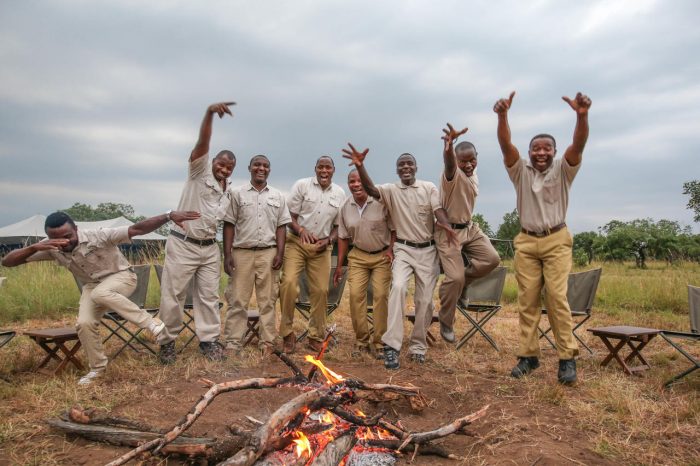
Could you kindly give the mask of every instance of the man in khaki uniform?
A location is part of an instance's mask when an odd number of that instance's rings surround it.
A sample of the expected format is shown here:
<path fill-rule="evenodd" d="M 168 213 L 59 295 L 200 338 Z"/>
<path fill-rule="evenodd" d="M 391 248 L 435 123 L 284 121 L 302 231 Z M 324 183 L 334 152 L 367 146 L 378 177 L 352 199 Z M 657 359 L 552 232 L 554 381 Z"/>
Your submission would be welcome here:
<path fill-rule="evenodd" d="M 87 355 L 90 371 L 78 381 L 79 385 L 88 385 L 95 379 L 103 376 L 108 360 L 104 352 L 99 330 L 101 318 L 109 310 L 117 312 L 121 317 L 143 329 L 148 329 L 155 337 L 164 330 L 164 323 L 154 318 L 127 298 L 136 290 L 137 278 L 130 265 L 117 246 L 124 243 L 130 243 L 132 237 L 150 233 L 170 220 L 180 225 L 185 221 L 199 219 L 198 212 L 172 212 L 144 220 L 129 226 L 91 230 L 79 230 L 70 216 L 62 212 L 55 212 L 48 216 L 45 223 L 45 229 L 48 239 L 7 254 L 2 262 L 3 266 L 12 267 L 33 261 L 53 260 L 70 270 L 83 285 L 76 328 L 81 343 Z"/>
<path fill-rule="evenodd" d="M 425 354 L 427 350 L 426 333 L 432 321 L 433 309 L 432 297 L 439 273 L 439 263 L 433 235 L 435 222 L 446 231 L 451 245 L 455 243 L 456 235 L 450 226 L 445 210 L 441 206 L 437 187 L 432 183 L 415 179 L 417 166 L 415 158 L 406 152 L 398 158 L 396 164 L 399 182 L 375 186 L 364 167 L 364 162 L 368 149 L 360 152 L 350 145 L 350 149 L 343 149 L 344 157 L 350 159 L 357 169 L 364 188 L 368 194 L 386 205 L 396 231 L 392 272 L 392 284 L 389 296 L 387 330 L 383 336 L 386 369 L 396 369 L 400 367 L 399 354 L 403 339 L 404 309 L 409 280 L 412 274 L 415 278 L 415 322 L 409 345 L 410 358 L 414 362 L 421 364 L 425 362 Z"/>
<path fill-rule="evenodd" d="M 441 204 L 446 211 L 451 226 L 457 233 L 458 247 L 450 246 L 445 232 L 440 230 L 435 233 L 435 237 L 439 256 L 445 276 L 439 290 L 441 307 L 439 312 L 440 332 L 445 341 L 452 343 L 456 340 L 453 327 L 457 302 L 463 292 L 463 288 L 479 277 L 485 276 L 499 264 L 500 258 L 489 239 L 481 230 L 478 224 L 471 221 L 479 184 L 476 172 L 477 160 L 477 151 L 472 143 L 465 141 L 460 143 L 454 148 L 453 143 L 458 137 L 466 132 L 467 128 L 457 131 L 448 123 L 443 135 L 444 145 L 443 155 L 444 163 L 444 171 L 440 181 Z M 468 264 L 463 258 L 463 254 L 468 256 Z"/>
<path fill-rule="evenodd" d="M 338 264 L 334 276 L 334 282 L 337 287 L 342 275 L 342 265 L 347 254 L 348 262 L 348 278 L 351 319 L 356 338 L 352 355 L 359 358 L 363 351 L 372 353 L 383 359 L 383 344 L 380 337 L 386 332 L 388 298 L 391 281 L 391 265 L 393 261 L 393 243 L 396 235 L 392 233 L 388 212 L 383 203 L 368 196 L 363 187 L 357 170 L 352 170 L 348 176 L 348 187 L 352 197 L 347 198 L 340 211 L 338 234 Z M 370 279 L 372 280 L 373 300 L 373 324 L 374 328 L 371 344 L 367 314 L 367 292 Z M 347 253 L 352 240 L 352 250 Z"/>
<path fill-rule="evenodd" d="M 232 115 L 229 109 L 233 102 L 211 104 L 207 109 L 200 128 L 199 138 L 190 156 L 188 178 L 182 193 L 178 209 L 200 211 L 201 217 L 197 221 L 186 224 L 185 228 L 174 226 L 167 241 L 165 260 L 161 282 L 160 315 L 167 327 L 159 338 L 161 363 L 170 364 L 176 361 L 175 340 L 182 327 L 184 303 L 190 281 L 193 280 L 193 301 L 194 319 L 200 350 L 208 359 L 216 361 L 224 359 L 223 347 L 218 341 L 220 332 L 219 295 L 220 265 L 220 253 L 216 238 L 217 227 L 230 200 L 229 178 L 235 166 L 235 156 L 230 150 L 221 151 L 208 165 L 208 155 L 214 113 L 221 118 L 226 114 Z"/>
<path fill-rule="evenodd" d="M 332 157 L 324 156 L 318 159 L 315 168 L 316 176 L 299 180 L 294 184 L 288 201 L 288 205 L 292 220 L 289 226 L 280 291 L 281 320 L 279 333 L 283 339 L 285 353 L 294 353 L 296 337 L 293 331 L 293 321 L 298 290 L 299 275 L 305 269 L 308 280 L 311 309 L 311 313 L 308 326 L 309 334 L 307 345 L 314 351 L 320 350 L 321 343 L 325 335 L 328 286 L 331 263 L 332 244 L 337 238 L 338 213 L 345 196 L 343 188 L 331 182 L 335 169 Z"/>
<path fill-rule="evenodd" d="M 537 329 L 541 314 L 540 299 L 543 285 L 546 289 L 546 308 L 555 338 L 559 360 L 558 381 L 564 384 L 573 384 L 577 379 L 575 357 L 578 353 L 578 347 L 572 332 L 572 318 L 567 299 L 567 282 L 572 263 L 572 239 L 565 222 L 570 187 L 580 167 L 583 152 L 589 132 L 588 115 L 592 100 L 579 92 L 574 99 L 562 97 L 577 114 L 572 144 L 566 149 L 563 159 L 553 160 L 556 153 L 556 142 L 550 134 L 539 134 L 531 139 L 529 149 L 529 160 L 521 159 L 517 148 L 512 144 L 507 115 L 516 92 L 512 92 L 508 99 L 499 99 L 493 107 L 498 116 L 498 126 L 497 133 L 506 168 L 516 190 L 517 204 L 522 230 L 514 239 L 515 255 L 514 264 L 518 286 L 518 300 L 520 324 L 520 343 L 518 353 L 519 362 L 511 372 L 512 377 L 520 378 L 538 367 L 540 352 Z"/>
<path fill-rule="evenodd" d="M 234 190 L 224 218 L 224 270 L 230 277 L 225 294 L 228 306 L 225 322 L 226 349 L 240 352 L 247 327 L 247 309 L 254 287 L 259 313 L 260 347 L 264 355 L 270 355 L 278 337 L 276 326 L 275 307 L 279 289 L 279 271 L 283 262 L 285 247 L 285 226 L 292 221 L 282 192 L 266 184 L 271 169 L 269 159 L 263 155 L 256 155 L 251 159 L 248 169 L 251 175 L 250 183 Z"/>

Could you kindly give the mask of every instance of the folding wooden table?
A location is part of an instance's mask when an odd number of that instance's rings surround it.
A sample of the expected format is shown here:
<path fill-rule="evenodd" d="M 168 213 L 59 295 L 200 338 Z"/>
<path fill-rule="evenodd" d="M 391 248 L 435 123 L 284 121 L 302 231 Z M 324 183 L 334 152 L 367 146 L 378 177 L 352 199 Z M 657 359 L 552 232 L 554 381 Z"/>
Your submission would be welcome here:
<path fill-rule="evenodd" d="M 587 329 L 592 334 L 599 337 L 603 342 L 609 351 L 609 353 L 600 365 L 606 366 L 613 358 L 619 363 L 625 373 L 629 375 L 636 374 L 651 367 L 641 354 L 642 349 L 661 331 L 657 329 L 628 326 L 610 326 Z M 626 346 L 630 348 L 630 354 L 623 359 L 619 351 Z M 636 359 L 642 364 L 631 367 L 629 364 Z"/>
<path fill-rule="evenodd" d="M 58 360 L 58 366 L 52 371 L 44 369 L 45 372 L 56 375 L 60 374 L 70 362 L 81 371 L 85 369 L 75 355 L 81 345 L 74 327 L 43 329 L 23 332 L 23 334 L 29 337 L 37 343 L 47 354 L 37 367 L 37 371 L 43 368 L 53 359 Z M 71 347 L 68 343 L 72 341 L 76 341 Z"/>

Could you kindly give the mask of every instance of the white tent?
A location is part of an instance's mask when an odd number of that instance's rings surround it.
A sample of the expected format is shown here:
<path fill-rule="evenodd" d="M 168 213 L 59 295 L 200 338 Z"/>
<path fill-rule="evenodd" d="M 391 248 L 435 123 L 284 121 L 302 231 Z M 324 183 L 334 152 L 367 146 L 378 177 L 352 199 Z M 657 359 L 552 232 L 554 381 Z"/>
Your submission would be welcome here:
<path fill-rule="evenodd" d="M 5 244 L 30 244 L 38 241 L 46 237 L 44 230 L 44 225 L 46 216 L 42 215 L 35 215 L 28 218 L 7 226 L 0 228 L 0 245 Z M 88 229 L 111 228 L 123 226 L 129 226 L 134 223 L 122 216 L 108 220 L 92 222 L 75 222 L 79 229 Z M 156 233 L 150 233 L 145 235 L 132 237 L 133 241 L 165 241 L 167 238 Z"/>

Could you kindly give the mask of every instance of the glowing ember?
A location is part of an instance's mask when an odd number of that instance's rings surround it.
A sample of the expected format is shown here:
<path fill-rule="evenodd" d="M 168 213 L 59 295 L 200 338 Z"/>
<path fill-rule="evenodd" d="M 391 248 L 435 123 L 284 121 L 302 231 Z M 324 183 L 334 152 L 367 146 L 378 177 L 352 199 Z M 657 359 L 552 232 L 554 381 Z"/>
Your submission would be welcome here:
<path fill-rule="evenodd" d="M 322 373 L 328 381 L 330 384 L 337 383 L 344 380 L 342 376 L 327 368 L 325 366 L 321 361 L 310 355 L 306 355 L 305 358 L 306 361 L 316 366 Z"/>
<path fill-rule="evenodd" d="M 322 422 L 326 424 L 335 424 L 335 420 L 333 414 L 326 410 L 323 415 L 321 419 Z"/>
<path fill-rule="evenodd" d="M 366 415 L 360 410 L 356 410 L 356 414 L 361 417 L 366 417 Z"/>
<path fill-rule="evenodd" d="M 312 453 L 311 446 L 309 440 L 303 432 L 299 431 L 295 431 L 294 436 L 296 437 L 293 441 L 295 445 L 295 452 L 298 458 L 302 456 L 302 455 L 306 454 L 307 457 L 310 457 Z"/>

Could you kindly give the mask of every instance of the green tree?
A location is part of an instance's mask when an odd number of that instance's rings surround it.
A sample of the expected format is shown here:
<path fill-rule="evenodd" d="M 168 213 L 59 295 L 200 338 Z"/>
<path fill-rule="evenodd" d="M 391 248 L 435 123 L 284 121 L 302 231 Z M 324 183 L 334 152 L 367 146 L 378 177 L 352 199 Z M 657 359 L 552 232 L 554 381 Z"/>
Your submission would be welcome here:
<path fill-rule="evenodd" d="M 140 216 L 136 216 L 133 206 L 127 204 L 107 202 L 98 204 L 94 209 L 91 205 L 76 202 L 70 208 L 62 209 L 66 213 L 72 217 L 75 221 L 95 221 L 106 220 L 122 216 L 134 222 L 144 219 L 146 217 Z"/>
<path fill-rule="evenodd" d="M 491 239 L 494 235 L 494 234 L 487 220 L 483 216 L 482 214 L 478 213 L 472 216 L 472 221 L 478 224 L 483 233 Z"/>
<path fill-rule="evenodd" d="M 694 181 L 689 181 L 683 184 L 683 194 L 691 196 L 686 207 L 694 212 L 694 222 L 700 222 L 700 180 L 692 180 Z"/>
<path fill-rule="evenodd" d="M 575 234 L 573 238 L 573 247 L 574 251 L 580 250 L 584 253 L 587 258 L 587 264 L 589 264 L 593 261 L 596 242 L 597 242 L 600 235 L 594 232 L 590 231 Z"/>
<path fill-rule="evenodd" d="M 499 226 L 496 232 L 496 238 L 502 240 L 497 243 L 496 248 L 502 258 L 508 258 L 513 256 L 513 252 L 512 241 L 521 230 L 521 226 L 517 209 L 515 209 L 511 212 L 504 214 L 502 223 Z"/>

